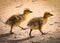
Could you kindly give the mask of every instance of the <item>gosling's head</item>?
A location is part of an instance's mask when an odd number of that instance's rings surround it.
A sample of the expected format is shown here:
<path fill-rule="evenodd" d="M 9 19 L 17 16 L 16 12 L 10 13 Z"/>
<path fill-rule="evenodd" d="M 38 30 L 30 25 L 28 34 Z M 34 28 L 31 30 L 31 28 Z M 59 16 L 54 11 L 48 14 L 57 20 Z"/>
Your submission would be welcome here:
<path fill-rule="evenodd" d="M 30 11 L 27 7 L 24 11 L 24 14 L 28 14 L 33 12 L 31 11 Z"/>
<path fill-rule="evenodd" d="M 52 16 L 54 16 L 49 12 L 45 12 L 44 15 L 45 18 Z"/>

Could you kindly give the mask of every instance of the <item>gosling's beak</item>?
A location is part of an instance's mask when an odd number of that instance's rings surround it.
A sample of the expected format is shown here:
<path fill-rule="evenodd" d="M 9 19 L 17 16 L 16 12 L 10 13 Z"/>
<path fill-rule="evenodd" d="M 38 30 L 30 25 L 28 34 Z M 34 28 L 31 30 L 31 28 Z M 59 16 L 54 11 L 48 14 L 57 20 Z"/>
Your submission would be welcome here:
<path fill-rule="evenodd" d="M 29 12 L 32 13 L 32 11 Z"/>
<path fill-rule="evenodd" d="M 53 14 L 50 15 L 53 16 Z"/>

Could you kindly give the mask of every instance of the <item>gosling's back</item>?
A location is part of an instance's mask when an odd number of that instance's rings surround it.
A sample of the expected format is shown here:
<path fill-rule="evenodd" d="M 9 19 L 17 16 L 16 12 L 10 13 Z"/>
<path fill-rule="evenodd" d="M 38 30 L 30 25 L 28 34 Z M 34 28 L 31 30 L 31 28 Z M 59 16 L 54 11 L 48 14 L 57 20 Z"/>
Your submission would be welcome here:
<path fill-rule="evenodd" d="M 22 17 L 23 19 L 23 15 L 14 15 L 10 17 L 6 22 L 6 24 L 10 25 L 11 26 L 12 25 L 17 26 L 23 21 Z"/>

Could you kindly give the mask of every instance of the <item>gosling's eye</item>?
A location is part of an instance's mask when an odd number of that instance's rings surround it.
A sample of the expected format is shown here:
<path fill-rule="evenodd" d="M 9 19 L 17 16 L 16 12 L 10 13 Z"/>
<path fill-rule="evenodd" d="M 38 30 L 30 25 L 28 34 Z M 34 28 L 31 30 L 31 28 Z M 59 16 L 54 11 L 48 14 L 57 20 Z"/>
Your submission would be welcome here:
<path fill-rule="evenodd" d="M 30 11 L 28 10 L 27 10 L 28 12 Z"/>

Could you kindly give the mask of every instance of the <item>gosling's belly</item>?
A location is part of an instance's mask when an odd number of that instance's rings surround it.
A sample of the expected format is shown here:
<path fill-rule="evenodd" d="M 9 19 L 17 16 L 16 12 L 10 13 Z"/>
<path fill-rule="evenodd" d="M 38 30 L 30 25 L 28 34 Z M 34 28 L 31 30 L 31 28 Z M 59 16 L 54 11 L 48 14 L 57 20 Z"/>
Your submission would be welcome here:
<path fill-rule="evenodd" d="M 21 23 L 22 22 L 17 22 L 13 25 L 15 26 L 19 26 Z"/>
<path fill-rule="evenodd" d="M 21 20 L 17 22 L 13 25 L 16 26 L 20 26 L 20 24 L 25 20 Z"/>

